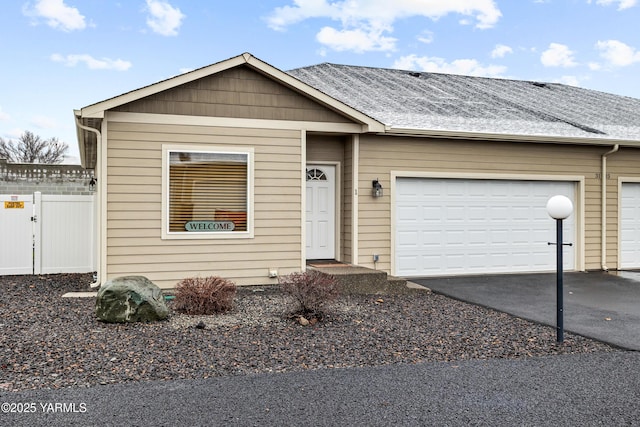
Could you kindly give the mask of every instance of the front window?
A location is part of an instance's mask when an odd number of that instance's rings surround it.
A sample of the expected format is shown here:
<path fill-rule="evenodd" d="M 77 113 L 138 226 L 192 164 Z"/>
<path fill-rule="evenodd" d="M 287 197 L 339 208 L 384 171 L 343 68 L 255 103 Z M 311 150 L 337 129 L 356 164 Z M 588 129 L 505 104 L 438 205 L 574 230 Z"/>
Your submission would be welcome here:
<path fill-rule="evenodd" d="M 168 168 L 166 179 L 165 232 L 162 237 L 178 236 L 187 238 L 250 237 L 251 151 L 202 151 L 178 149 L 166 149 L 165 154 L 165 163 Z"/>

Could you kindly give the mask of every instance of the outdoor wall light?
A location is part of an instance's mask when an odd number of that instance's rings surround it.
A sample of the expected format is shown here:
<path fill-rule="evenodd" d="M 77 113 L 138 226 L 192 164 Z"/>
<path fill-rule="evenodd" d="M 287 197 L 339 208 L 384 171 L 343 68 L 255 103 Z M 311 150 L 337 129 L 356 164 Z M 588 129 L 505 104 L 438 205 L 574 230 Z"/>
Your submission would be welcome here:
<path fill-rule="evenodd" d="M 94 177 L 92 177 L 89 182 L 89 191 L 94 192 L 96 189 L 97 179 Z"/>
<path fill-rule="evenodd" d="M 384 196 L 383 195 L 383 188 L 378 179 L 376 177 L 376 179 L 372 181 L 372 196 L 375 198 Z"/>

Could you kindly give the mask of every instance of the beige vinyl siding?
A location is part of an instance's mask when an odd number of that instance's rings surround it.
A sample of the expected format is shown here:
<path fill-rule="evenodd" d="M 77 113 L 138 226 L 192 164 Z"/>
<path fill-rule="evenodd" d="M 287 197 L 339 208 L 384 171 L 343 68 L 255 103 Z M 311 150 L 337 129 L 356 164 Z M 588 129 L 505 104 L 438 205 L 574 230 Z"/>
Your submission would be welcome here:
<path fill-rule="evenodd" d="M 299 270 L 301 261 L 301 184 L 300 180 L 301 148 L 300 132 L 262 129 L 239 129 L 131 123 L 109 122 L 107 141 L 107 264 L 106 279 L 123 275 L 142 274 L 164 288 L 172 288 L 178 280 L 190 276 L 217 275 L 232 279 L 239 285 L 268 283 L 268 268 L 277 268 L 282 275 Z M 254 239 L 161 240 L 162 170 L 162 144 L 175 146 L 181 143 L 204 148 L 226 146 L 254 148 Z"/>
<path fill-rule="evenodd" d="M 606 150 L 601 147 L 566 145 L 468 141 L 420 138 L 388 137 L 367 135 L 360 138 L 359 215 L 359 265 L 373 267 L 372 254 L 380 254 L 380 260 L 376 267 L 387 271 L 391 270 L 391 171 L 416 171 L 437 173 L 441 172 L 467 174 L 556 175 L 585 176 L 585 268 L 590 269 L 600 269 L 600 183 L 599 176 L 601 154 Z M 378 178 L 384 189 L 384 196 L 380 198 L 371 197 L 371 181 Z"/>
<path fill-rule="evenodd" d="M 113 111 L 201 116 L 277 120 L 286 120 L 351 123 L 352 121 L 287 87 L 255 71 L 248 66 L 243 65 L 161 92 L 115 108 Z"/>
<path fill-rule="evenodd" d="M 610 269 L 619 268 L 618 252 L 619 234 L 619 192 L 618 181 L 619 177 L 630 178 L 640 178 L 640 149 L 622 147 L 617 153 L 610 155 L 607 159 L 607 168 L 608 172 L 607 183 L 607 202 L 608 206 L 607 213 L 607 265 Z"/>
<path fill-rule="evenodd" d="M 337 162 L 342 163 L 344 159 L 344 138 L 336 136 L 308 134 L 307 137 L 306 152 L 307 158 L 307 163 L 320 162 Z"/>

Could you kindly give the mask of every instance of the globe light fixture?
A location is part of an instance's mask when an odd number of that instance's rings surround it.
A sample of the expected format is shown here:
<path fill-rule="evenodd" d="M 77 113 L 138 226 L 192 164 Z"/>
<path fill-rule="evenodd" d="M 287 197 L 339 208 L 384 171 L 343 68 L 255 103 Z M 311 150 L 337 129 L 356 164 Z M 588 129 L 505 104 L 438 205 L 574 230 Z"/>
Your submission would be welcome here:
<path fill-rule="evenodd" d="M 557 322 L 556 329 L 558 342 L 563 342 L 564 329 L 563 320 L 563 247 L 566 243 L 563 243 L 563 220 L 569 217 L 573 211 L 573 205 L 571 201 L 568 197 L 561 195 L 556 195 L 549 199 L 546 206 L 547 211 L 551 218 L 556 219 L 556 250 L 557 270 L 556 277 L 557 299 Z M 555 243 L 549 243 L 550 246 Z M 571 242 L 565 245 L 571 245 Z"/>
<path fill-rule="evenodd" d="M 554 219 L 559 220 L 563 220 L 569 217 L 573 211 L 573 205 L 571 201 L 568 197 L 561 195 L 557 195 L 550 198 L 547 203 L 546 208 L 549 215 Z"/>

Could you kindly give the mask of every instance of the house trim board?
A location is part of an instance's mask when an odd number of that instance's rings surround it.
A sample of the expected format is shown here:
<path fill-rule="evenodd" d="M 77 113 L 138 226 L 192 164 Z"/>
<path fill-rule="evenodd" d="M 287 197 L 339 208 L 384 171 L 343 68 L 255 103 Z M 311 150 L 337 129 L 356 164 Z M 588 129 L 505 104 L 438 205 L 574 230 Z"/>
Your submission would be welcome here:
<path fill-rule="evenodd" d="M 305 130 L 301 130 L 301 137 L 300 135 L 301 145 L 300 150 L 301 150 L 300 173 L 301 192 L 300 207 L 301 211 L 300 236 L 301 247 L 300 248 L 300 267 L 301 271 L 305 271 L 306 267 L 306 201 L 306 164 L 307 152 L 306 148 L 307 140 L 307 133 Z"/>
<path fill-rule="evenodd" d="M 617 199 L 617 222 L 618 226 L 617 241 L 617 258 L 616 269 L 619 270 L 622 268 L 621 264 L 622 256 L 622 232 L 621 228 L 622 224 L 622 187 L 624 183 L 640 183 L 640 177 L 619 176 L 618 179 L 617 189 L 618 194 Z"/>
<path fill-rule="evenodd" d="M 98 283 L 104 283 L 108 280 L 107 275 L 107 206 L 107 193 L 108 175 L 106 166 L 107 164 L 108 124 L 108 120 L 103 120 L 101 124 L 101 138 L 99 138 L 97 150 L 97 160 L 96 169 L 98 173 L 98 180 L 97 184 L 99 188 L 98 207 L 99 216 L 98 221 L 99 227 L 98 238 L 99 260 Z"/>
<path fill-rule="evenodd" d="M 199 126 L 241 128 L 271 129 L 284 130 L 298 130 L 316 132 L 324 132 L 353 134 L 364 132 L 361 125 L 351 123 L 317 122 L 278 120 L 254 119 L 198 116 L 146 113 L 138 113 L 113 111 L 108 113 L 107 118 L 112 121 L 127 123 L 165 124 Z"/>
<path fill-rule="evenodd" d="M 359 161 L 360 139 L 360 135 L 353 135 L 352 140 L 352 174 L 351 178 L 352 182 L 352 216 L 351 220 L 352 222 L 351 227 L 352 231 L 351 235 L 352 241 L 352 252 L 351 256 L 352 260 L 352 264 L 357 265 L 359 264 L 359 214 L 359 199 L 358 195 L 359 175 Z"/>

